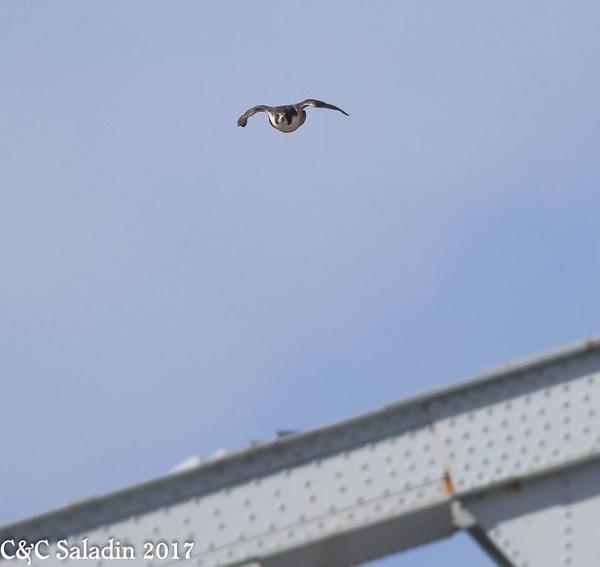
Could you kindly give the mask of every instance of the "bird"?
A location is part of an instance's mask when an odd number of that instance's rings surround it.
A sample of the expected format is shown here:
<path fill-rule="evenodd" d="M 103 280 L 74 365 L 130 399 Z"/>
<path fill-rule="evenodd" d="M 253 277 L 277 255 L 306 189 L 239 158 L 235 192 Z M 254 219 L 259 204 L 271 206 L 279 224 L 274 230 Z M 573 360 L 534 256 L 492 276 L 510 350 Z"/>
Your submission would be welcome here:
<path fill-rule="evenodd" d="M 338 111 L 349 117 L 349 114 L 339 107 L 314 99 L 307 99 L 303 101 L 292 105 L 274 106 L 259 105 L 252 107 L 239 117 L 237 124 L 241 127 L 245 127 L 250 117 L 259 112 L 265 112 L 272 127 L 284 133 L 289 133 L 294 131 L 300 127 L 306 121 L 306 113 L 304 109 L 307 107 L 324 108 Z"/>

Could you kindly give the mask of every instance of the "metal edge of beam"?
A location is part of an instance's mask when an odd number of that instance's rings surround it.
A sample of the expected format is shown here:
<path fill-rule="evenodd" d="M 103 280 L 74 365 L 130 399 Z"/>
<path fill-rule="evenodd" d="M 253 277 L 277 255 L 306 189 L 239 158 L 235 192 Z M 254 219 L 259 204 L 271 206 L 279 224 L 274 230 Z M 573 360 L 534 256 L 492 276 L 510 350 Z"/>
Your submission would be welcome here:
<path fill-rule="evenodd" d="M 112 500 L 120 500 L 144 491 L 167 488 L 173 481 L 191 479 L 203 471 L 217 471 L 226 465 L 236 463 L 241 464 L 244 460 L 268 455 L 272 452 L 291 447 L 302 441 L 320 437 L 325 434 L 338 432 L 349 426 L 362 424 L 400 409 L 423 405 L 448 395 L 469 390 L 487 382 L 497 380 L 521 372 L 541 367 L 584 354 L 600 350 L 600 337 L 593 337 L 567 346 L 546 351 L 540 354 L 516 360 L 512 362 L 478 374 L 472 378 L 398 401 L 387 404 L 382 407 L 345 420 L 308 431 L 294 434 L 235 451 L 221 458 L 202 463 L 192 469 L 171 473 L 137 484 L 96 496 L 88 497 L 66 506 L 10 523 L 0 527 L 0 539 L 7 534 L 17 533 L 33 525 L 61 519 L 66 516 L 72 517 L 100 506 L 108 506 Z"/>
<path fill-rule="evenodd" d="M 522 484 L 544 479 L 566 471 L 569 469 L 600 461 L 600 453 L 595 452 L 584 456 L 576 458 L 571 458 L 555 464 L 548 466 L 520 475 L 514 475 L 509 478 L 491 482 L 487 484 L 482 488 L 465 489 L 459 492 L 461 500 L 473 498 L 504 488 L 515 488 Z"/>
<path fill-rule="evenodd" d="M 414 510 L 403 516 L 387 518 L 365 528 L 354 528 L 343 530 L 332 536 L 325 539 L 318 549 L 313 545 L 308 544 L 290 548 L 286 550 L 254 559 L 258 567 L 277 567 L 281 565 L 296 567 L 331 567 L 332 564 L 345 566 L 362 564 L 367 561 L 375 560 L 413 547 L 425 545 L 434 541 L 454 535 L 460 528 L 452 522 L 451 500 L 449 498 L 444 501 L 428 505 L 418 510 Z M 381 529 L 388 533 L 401 534 L 407 527 L 415 524 L 420 526 L 418 542 L 407 545 L 390 537 L 381 537 Z M 353 548 L 351 563 L 340 557 L 344 552 L 344 548 Z M 239 564 L 246 567 L 247 560 Z M 357 564 L 357 556 L 361 556 Z"/>

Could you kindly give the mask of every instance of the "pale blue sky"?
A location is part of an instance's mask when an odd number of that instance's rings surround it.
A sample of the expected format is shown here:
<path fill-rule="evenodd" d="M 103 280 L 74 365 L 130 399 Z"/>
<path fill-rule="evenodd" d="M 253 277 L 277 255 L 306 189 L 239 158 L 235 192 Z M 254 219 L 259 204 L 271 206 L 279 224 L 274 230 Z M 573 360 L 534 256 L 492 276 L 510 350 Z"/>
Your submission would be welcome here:
<path fill-rule="evenodd" d="M 191 454 L 207 455 L 220 448 L 239 448 L 278 429 L 312 428 L 451 382 L 508 360 L 600 332 L 600 111 L 600 4 L 593 2 L 375 2 L 341 1 L 322 2 L 0 2 L 0 359 L 2 444 L 0 524 L 162 474 Z M 258 114 L 244 130 L 235 126 L 238 115 L 251 105 L 292 103 L 310 96 L 330 101 L 352 114 L 311 110 L 305 125 L 292 135 L 278 133 Z M 392 558 L 377 565 L 485 565 L 480 552 L 463 537 Z"/>

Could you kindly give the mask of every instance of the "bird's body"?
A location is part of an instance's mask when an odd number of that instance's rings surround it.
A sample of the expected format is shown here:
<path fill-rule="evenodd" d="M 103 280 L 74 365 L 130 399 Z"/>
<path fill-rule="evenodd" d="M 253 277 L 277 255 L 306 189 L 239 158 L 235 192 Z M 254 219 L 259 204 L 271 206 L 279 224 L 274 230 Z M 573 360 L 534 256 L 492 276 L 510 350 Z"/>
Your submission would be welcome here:
<path fill-rule="evenodd" d="M 251 108 L 244 113 L 238 120 L 238 126 L 245 127 L 249 118 L 258 112 L 264 112 L 267 114 L 270 124 L 276 129 L 282 132 L 287 133 L 293 132 L 305 122 L 306 118 L 306 113 L 304 108 L 311 106 L 318 108 L 325 108 L 339 111 L 348 116 L 350 116 L 339 107 L 314 99 L 307 99 L 299 103 L 274 107 L 263 105 L 259 105 Z"/>
<path fill-rule="evenodd" d="M 294 105 L 286 105 L 284 106 L 272 107 L 270 111 L 266 111 L 270 124 L 275 128 L 285 133 L 288 133 L 293 131 L 300 127 L 306 120 L 306 113 L 303 109 L 299 109 Z"/>

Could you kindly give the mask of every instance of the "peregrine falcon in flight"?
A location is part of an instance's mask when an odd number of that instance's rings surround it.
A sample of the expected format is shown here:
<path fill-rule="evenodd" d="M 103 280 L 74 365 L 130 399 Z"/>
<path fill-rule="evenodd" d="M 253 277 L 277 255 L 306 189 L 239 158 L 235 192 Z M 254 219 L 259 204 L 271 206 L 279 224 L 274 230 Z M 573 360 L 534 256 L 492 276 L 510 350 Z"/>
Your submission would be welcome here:
<path fill-rule="evenodd" d="M 245 127 L 249 118 L 258 112 L 263 112 L 267 113 L 270 124 L 279 131 L 286 133 L 292 132 L 301 126 L 306 121 L 306 113 L 304 108 L 309 107 L 323 108 L 336 110 L 347 116 L 350 115 L 339 107 L 314 99 L 307 99 L 296 104 L 272 107 L 264 105 L 259 105 L 251 108 L 241 115 L 237 122 L 238 126 Z"/>

